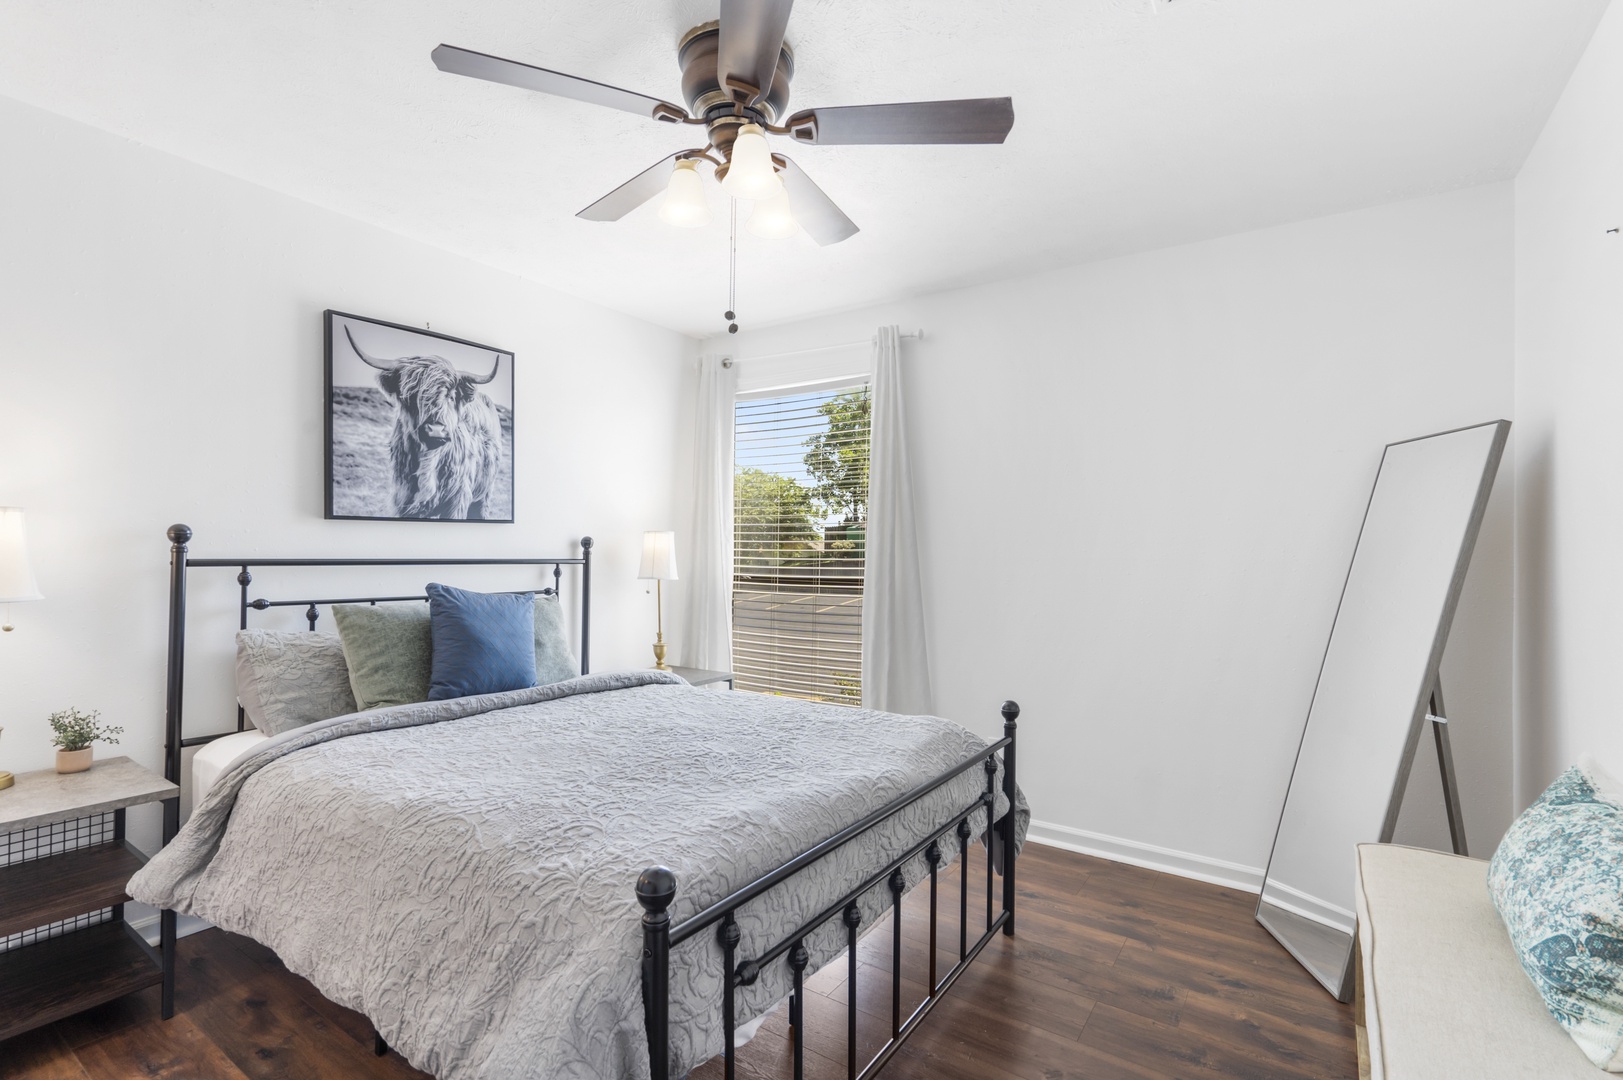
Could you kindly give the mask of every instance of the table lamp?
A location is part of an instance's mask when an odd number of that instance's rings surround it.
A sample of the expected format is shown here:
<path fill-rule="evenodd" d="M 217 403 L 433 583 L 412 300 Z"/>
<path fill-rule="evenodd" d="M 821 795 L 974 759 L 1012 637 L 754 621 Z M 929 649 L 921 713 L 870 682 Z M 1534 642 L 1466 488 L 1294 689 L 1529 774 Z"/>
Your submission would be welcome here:
<path fill-rule="evenodd" d="M 658 624 L 656 640 L 653 646 L 657 670 L 669 670 L 665 662 L 666 646 L 662 631 L 662 598 L 661 587 L 664 580 L 677 580 L 678 576 L 674 553 L 674 531 L 649 531 L 644 534 L 643 550 L 639 578 L 656 580 L 656 605 Z"/>

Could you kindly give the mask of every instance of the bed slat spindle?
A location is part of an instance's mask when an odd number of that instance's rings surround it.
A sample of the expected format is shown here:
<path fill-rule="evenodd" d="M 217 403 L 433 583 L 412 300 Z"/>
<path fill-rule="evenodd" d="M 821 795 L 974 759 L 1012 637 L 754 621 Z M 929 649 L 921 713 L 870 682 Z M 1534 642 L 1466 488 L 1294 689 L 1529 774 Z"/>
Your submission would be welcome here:
<path fill-rule="evenodd" d="M 929 996 L 933 998 L 936 994 L 938 986 L 937 979 L 937 884 L 938 870 L 942 857 L 938 841 L 932 840 L 926 851 L 926 859 L 929 866 L 930 900 L 929 949 Z"/>
<path fill-rule="evenodd" d="M 901 869 L 897 869 L 891 876 L 889 884 L 893 897 L 892 915 L 893 919 L 892 1016 L 891 1036 L 893 1040 L 898 1036 L 901 1024 L 900 1012 L 901 1004 L 901 993 L 900 982 L 902 955 L 902 897 L 906 887 L 905 877 Z"/>
<path fill-rule="evenodd" d="M 960 856 L 959 861 L 960 891 L 960 931 L 959 958 L 960 964 L 967 955 L 967 913 L 968 871 L 967 862 L 969 837 L 971 832 L 967 816 L 959 821 L 956 831 L 959 840 Z"/>
<path fill-rule="evenodd" d="M 787 958 L 793 974 L 793 988 L 790 1000 L 790 1031 L 793 1044 L 793 1080 L 803 1080 L 804 1007 L 804 972 L 809 962 L 809 954 L 802 941 L 796 941 Z"/>
<path fill-rule="evenodd" d="M 724 950 L 724 989 L 723 1010 L 724 1032 L 724 1080 L 734 1080 L 735 1066 L 736 989 L 741 980 L 736 967 L 736 950 L 741 934 L 733 913 L 729 912 L 718 928 L 718 937 Z"/>
<path fill-rule="evenodd" d="M 992 927 L 994 916 L 994 868 L 993 847 L 994 835 L 993 822 L 995 807 L 995 782 L 998 765 L 994 755 L 989 754 L 984 763 L 987 787 L 983 797 L 986 817 L 985 838 L 987 852 L 986 865 L 986 926 L 989 931 Z"/>
<path fill-rule="evenodd" d="M 848 977 L 847 986 L 848 1008 L 848 1080 L 855 1080 L 857 1073 L 857 1015 L 858 929 L 862 920 L 861 910 L 854 900 L 844 910 L 843 921 L 847 928 L 848 960 Z"/>

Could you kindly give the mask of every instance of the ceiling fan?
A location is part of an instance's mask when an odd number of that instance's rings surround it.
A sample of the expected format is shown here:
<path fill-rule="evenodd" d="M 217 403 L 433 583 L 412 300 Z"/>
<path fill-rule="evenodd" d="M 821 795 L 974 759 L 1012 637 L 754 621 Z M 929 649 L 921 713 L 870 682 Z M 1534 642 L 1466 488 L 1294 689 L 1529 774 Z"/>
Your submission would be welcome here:
<path fill-rule="evenodd" d="M 622 110 L 667 123 L 705 126 L 708 145 L 667 156 L 576 214 L 595 221 L 616 221 L 665 190 L 661 218 L 675 225 L 703 225 L 709 220 L 698 163 L 707 162 L 729 196 L 756 201 L 749 231 L 764 236 L 792 235 L 801 226 L 821 245 L 835 244 L 858 232 L 858 228 L 790 158 L 770 151 L 767 134 L 810 145 L 1002 143 L 1013 125 L 1012 100 L 1008 97 L 898 103 L 802 110 L 777 123 L 784 112 L 794 71 L 793 51 L 784 38 L 793 0 L 721 0 L 719 20 L 695 27 L 681 38 L 677 51 L 687 109 L 659 99 L 579 77 L 444 44 L 432 50 L 433 63 L 442 71 L 558 95 Z"/>

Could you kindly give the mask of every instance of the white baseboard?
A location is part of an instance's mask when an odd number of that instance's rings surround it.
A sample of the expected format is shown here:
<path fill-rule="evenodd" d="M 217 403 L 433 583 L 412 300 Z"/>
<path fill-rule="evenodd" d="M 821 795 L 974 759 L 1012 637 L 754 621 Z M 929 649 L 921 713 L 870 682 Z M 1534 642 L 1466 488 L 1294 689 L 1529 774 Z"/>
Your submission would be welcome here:
<path fill-rule="evenodd" d="M 1284 884 L 1276 879 L 1270 883 L 1267 902 L 1309 920 L 1350 935 L 1355 932 L 1356 918 L 1354 912 Z"/>
<path fill-rule="evenodd" d="M 1252 867 L 1196 854 L 1054 824 L 1032 820 L 1027 838 L 1042 844 L 1253 893 L 1260 893 L 1264 870 Z"/>

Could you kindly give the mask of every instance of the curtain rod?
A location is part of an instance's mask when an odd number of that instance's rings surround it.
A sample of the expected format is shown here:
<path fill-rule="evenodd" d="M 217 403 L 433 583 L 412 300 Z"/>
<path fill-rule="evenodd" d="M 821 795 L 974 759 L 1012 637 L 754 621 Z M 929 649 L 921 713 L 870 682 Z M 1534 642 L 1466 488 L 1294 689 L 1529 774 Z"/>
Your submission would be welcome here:
<path fill-rule="evenodd" d="M 726 357 L 724 362 L 728 365 L 733 363 L 796 356 L 852 348 L 865 345 L 871 345 L 877 340 L 877 336 L 852 342 L 779 352 L 754 356 Z M 923 328 L 916 331 L 900 333 L 899 338 L 923 341 L 925 334 Z"/>

